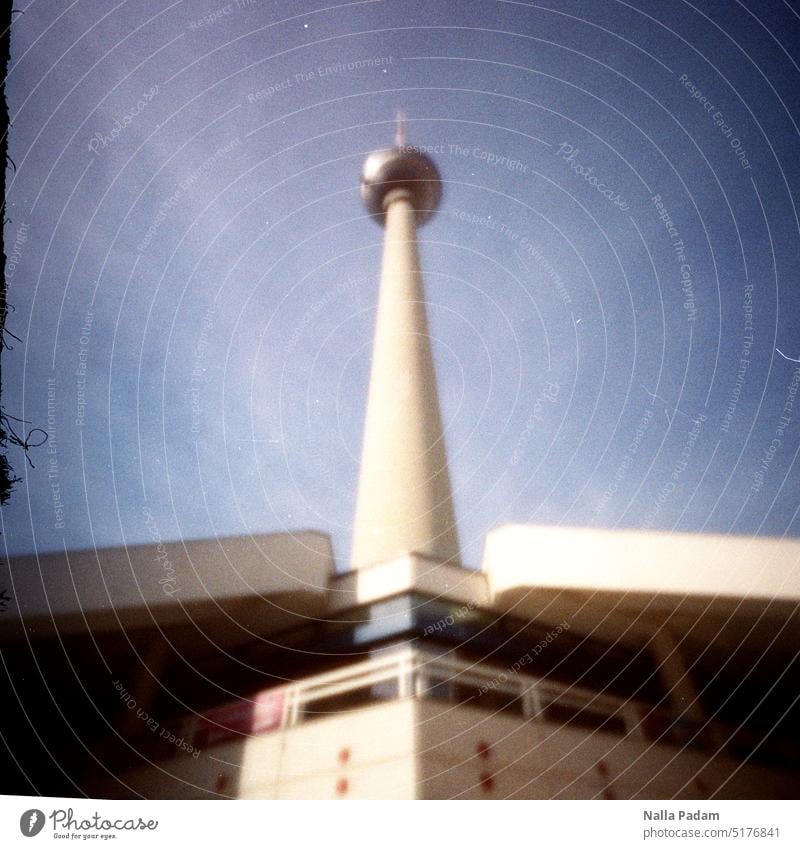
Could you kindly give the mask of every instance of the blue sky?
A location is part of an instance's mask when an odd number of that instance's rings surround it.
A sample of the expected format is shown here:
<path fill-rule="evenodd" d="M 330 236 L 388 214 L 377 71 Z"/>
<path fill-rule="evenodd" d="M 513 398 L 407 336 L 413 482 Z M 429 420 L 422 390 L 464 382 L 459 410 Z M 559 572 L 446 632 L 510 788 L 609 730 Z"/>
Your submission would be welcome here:
<path fill-rule="evenodd" d="M 0 515 L 4 543 L 10 553 L 149 542 L 148 509 L 164 539 L 314 529 L 331 533 L 339 567 L 347 566 L 383 235 L 359 203 L 358 180 L 366 153 L 391 141 L 397 107 L 407 112 L 409 142 L 431 148 L 445 184 L 441 209 L 419 236 L 464 561 L 479 566 L 486 531 L 509 522 L 798 535 L 798 485 L 800 346 L 798 159 L 800 7 L 792 3 L 522 2 L 358 2 L 325 7 L 303 2 L 35 2 L 14 20 L 7 96 L 11 119 L 6 244 L 11 330 L 22 339 L 2 359 L 5 409 L 50 432 L 48 444 L 31 452 L 35 470 L 13 449 L 9 457 L 22 480 Z"/>

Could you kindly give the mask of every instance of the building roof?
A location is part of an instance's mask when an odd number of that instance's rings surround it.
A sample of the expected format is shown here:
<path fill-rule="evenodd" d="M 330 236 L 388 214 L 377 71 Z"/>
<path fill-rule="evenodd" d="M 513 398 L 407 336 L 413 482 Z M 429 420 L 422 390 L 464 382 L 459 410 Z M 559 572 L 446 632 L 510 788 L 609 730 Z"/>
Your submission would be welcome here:
<path fill-rule="evenodd" d="M 665 624 L 699 652 L 712 645 L 730 650 L 748 646 L 753 653 L 770 648 L 795 652 L 800 631 L 800 540 L 705 534 L 515 525 L 498 529 L 488 534 L 483 566 L 494 608 L 547 622 L 558 622 L 568 615 L 579 629 L 600 639 L 634 644 L 650 637 Z"/>
<path fill-rule="evenodd" d="M 250 536 L 12 558 L 4 582 L 27 629 L 45 635 L 56 622 L 60 633 L 89 628 L 96 632 L 208 620 L 250 637 L 269 634 L 359 605 L 414 591 L 545 624 L 569 620 L 574 630 L 607 641 L 639 645 L 665 626 L 701 651 L 706 648 L 795 651 L 800 625 L 800 540 L 541 526 L 507 526 L 489 533 L 481 571 L 441 563 L 415 552 L 385 563 L 336 575 L 329 537 L 315 532 Z M 13 616 L 0 618 L 0 636 L 10 627 Z"/>
<path fill-rule="evenodd" d="M 23 620 L 29 633 L 47 634 L 56 622 L 59 633 L 81 630 L 103 631 L 167 625 L 214 618 L 259 634 L 270 633 L 296 623 L 298 617 L 321 615 L 325 609 L 328 580 L 334 566 L 329 536 L 309 531 L 295 533 L 267 534 L 76 551 L 15 557 L 0 566 L 0 583 L 13 598 L 8 608 L 18 615 L 0 618 L 0 636 L 12 629 L 14 620 Z"/>

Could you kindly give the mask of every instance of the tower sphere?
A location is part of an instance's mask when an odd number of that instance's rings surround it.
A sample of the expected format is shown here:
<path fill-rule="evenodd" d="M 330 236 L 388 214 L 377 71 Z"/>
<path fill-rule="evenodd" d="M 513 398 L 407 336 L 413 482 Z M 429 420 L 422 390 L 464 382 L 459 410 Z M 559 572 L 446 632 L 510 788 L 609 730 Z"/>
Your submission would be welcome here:
<path fill-rule="evenodd" d="M 406 187 L 411 193 L 418 226 L 431 218 L 441 200 L 442 190 L 440 175 L 433 161 L 426 155 L 413 147 L 404 145 L 372 152 L 366 160 L 361 180 L 361 197 L 368 211 L 382 226 L 385 222 L 384 200 L 389 190 Z"/>

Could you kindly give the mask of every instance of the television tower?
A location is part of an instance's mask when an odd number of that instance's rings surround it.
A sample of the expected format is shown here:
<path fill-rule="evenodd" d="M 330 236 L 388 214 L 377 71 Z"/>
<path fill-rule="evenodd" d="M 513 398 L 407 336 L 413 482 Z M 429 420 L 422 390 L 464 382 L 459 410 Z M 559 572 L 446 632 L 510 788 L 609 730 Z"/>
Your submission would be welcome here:
<path fill-rule="evenodd" d="M 430 340 L 416 235 L 416 229 L 430 219 L 440 202 L 442 191 L 439 173 L 432 159 L 405 143 L 405 121 L 399 116 L 394 147 L 373 152 L 365 162 L 361 183 L 361 197 L 374 220 L 385 228 L 379 299 L 360 473 L 351 563 L 355 570 L 414 552 L 450 564 L 459 564 L 459 548 Z"/>

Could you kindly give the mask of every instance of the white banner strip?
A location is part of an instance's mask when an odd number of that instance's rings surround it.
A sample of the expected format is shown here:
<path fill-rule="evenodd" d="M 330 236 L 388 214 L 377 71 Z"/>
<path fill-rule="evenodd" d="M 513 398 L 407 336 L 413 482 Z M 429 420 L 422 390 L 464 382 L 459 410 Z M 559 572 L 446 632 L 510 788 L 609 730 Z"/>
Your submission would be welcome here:
<path fill-rule="evenodd" d="M 93 841 L 141 847 L 183 847 L 189 842 L 204 847 L 298 846 L 302 847 L 406 849 L 420 842 L 429 847 L 461 845 L 497 849 L 499 840 L 522 846 L 587 847 L 622 847 L 648 845 L 797 847 L 800 843 L 798 828 L 800 817 L 797 802 L 755 801 L 666 802 L 590 801 L 537 802 L 460 802 L 456 808 L 444 802 L 425 802 L 400 812 L 402 802 L 154 801 L 116 801 L 3 796 L 0 846 L 36 846 L 32 841 Z"/>

